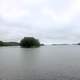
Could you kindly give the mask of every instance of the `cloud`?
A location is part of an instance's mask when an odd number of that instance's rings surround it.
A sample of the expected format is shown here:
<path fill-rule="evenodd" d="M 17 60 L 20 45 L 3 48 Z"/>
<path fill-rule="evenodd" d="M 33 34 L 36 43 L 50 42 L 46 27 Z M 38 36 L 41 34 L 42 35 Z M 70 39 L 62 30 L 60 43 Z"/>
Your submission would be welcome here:
<path fill-rule="evenodd" d="M 15 41 L 19 41 L 22 37 L 27 36 L 33 36 L 40 39 L 41 42 L 50 42 L 48 43 L 54 42 L 58 42 L 56 43 L 63 42 L 75 42 L 79 41 L 79 37 L 80 31 L 79 33 L 80 27 L 80 22 L 79 24 L 80 18 L 80 0 L 0 0 L 0 39 L 2 40 Z"/>

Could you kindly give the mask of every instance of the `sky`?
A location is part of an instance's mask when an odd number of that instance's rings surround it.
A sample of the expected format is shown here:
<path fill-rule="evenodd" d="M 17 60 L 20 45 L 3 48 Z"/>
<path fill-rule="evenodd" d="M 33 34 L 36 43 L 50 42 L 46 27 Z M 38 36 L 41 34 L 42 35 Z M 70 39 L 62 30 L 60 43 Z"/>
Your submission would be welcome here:
<path fill-rule="evenodd" d="M 34 37 L 40 40 L 40 42 L 45 43 L 73 43 L 80 42 L 80 0 L 0 0 L 0 40 L 5 41 L 19 41 L 24 37 Z"/>

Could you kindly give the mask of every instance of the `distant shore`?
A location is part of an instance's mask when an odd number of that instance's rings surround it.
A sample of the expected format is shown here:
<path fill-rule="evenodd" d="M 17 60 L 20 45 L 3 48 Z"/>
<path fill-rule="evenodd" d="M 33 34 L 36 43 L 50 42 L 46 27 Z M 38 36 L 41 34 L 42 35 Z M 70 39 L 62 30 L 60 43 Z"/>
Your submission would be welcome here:
<path fill-rule="evenodd" d="M 55 45 L 53 41 L 53 44 L 48 44 L 40 43 L 39 40 L 33 37 L 25 37 L 19 42 L 8 42 L 0 41 L 0 47 L 5 46 L 17 46 L 30 47 L 34 47 L 43 46 L 50 45 L 54 46 L 59 45 L 80 45 L 80 43 L 74 43 L 72 44 L 62 43 L 61 44 L 57 43 L 59 44 L 55 43 Z M 22 42 L 21 43 L 21 41 L 22 41 Z"/>

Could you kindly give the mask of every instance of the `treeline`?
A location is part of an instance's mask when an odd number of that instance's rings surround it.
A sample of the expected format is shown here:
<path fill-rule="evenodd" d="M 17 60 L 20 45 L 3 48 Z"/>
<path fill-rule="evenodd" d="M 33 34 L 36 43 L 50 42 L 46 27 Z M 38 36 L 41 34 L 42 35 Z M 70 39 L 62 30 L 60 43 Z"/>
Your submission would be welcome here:
<path fill-rule="evenodd" d="M 17 42 L 6 42 L 0 41 L 0 46 L 20 46 L 26 48 L 31 48 L 43 46 L 45 44 L 40 44 L 39 40 L 33 37 L 24 37 L 19 43 Z"/>
<path fill-rule="evenodd" d="M 17 42 L 6 42 L 0 41 L 0 46 L 19 46 L 19 43 Z"/>

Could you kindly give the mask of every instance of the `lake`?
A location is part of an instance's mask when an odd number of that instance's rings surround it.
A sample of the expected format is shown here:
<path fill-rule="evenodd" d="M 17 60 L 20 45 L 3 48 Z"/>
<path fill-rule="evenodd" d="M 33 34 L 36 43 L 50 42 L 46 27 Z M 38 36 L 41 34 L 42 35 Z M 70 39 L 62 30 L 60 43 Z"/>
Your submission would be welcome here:
<path fill-rule="evenodd" d="M 29 48 L 31 49 L 27 48 L 13 47 L 0 47 L 0 80 L 80 80 L 80 46 L 75 46 L 77 45 L 71 46 L 72 45 L 67 45 L 65 46 L 43 46 L 39 48 Z"/>

